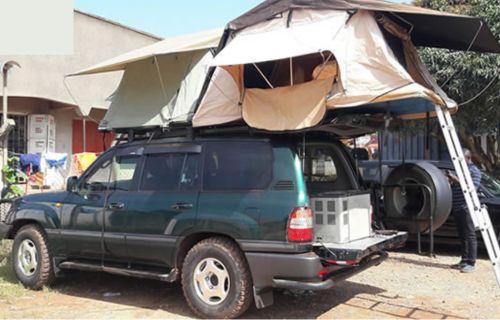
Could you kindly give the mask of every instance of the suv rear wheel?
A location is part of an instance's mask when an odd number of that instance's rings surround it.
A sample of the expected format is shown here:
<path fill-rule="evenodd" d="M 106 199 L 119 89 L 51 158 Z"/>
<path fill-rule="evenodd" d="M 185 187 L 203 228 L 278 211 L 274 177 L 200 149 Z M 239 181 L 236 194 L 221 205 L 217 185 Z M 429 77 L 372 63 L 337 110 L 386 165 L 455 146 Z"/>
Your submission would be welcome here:
<path fill-rule="evenodd" d="M 12 253 L 13 268 L 17 277 L 23 285 L 31 289 L 36 290 L 41 289 L 43 286 L 48 285 L 54 280 L 54 273 L 51 254 L 45 234 L 39 226 L 35 225 L 28 225 L 21 228 L 15 235 Z"/>
<path fill-rule="evenodd" d="M 219 318 L 233 318 L 237 317 L 246 311 L 253 300 L 252 291 L 252 282 L 248 266 L 243 254 L 234 242 L 228 239 L 220 237 L 214 237 L 202 241 L 195 245 L 188 253 L 184 261 L 182 269 L 182 284 L 184 295 L 191 309 L 200 317 Z"/>

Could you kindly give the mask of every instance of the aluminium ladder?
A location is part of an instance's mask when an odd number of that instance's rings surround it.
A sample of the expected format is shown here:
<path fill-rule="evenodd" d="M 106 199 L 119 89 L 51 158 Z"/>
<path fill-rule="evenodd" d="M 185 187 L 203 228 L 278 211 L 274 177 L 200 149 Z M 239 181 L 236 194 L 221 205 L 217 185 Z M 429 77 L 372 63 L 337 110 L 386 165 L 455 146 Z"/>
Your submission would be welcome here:
<path fill-rule="evenodd" d="M 481 204 L 472 180 L 468 166 L 465 159 L 464 154 L 449 111 L 446 107 L 436 106 L 436 114 L 452 160 L 469 211 L 476 230 L 480 231 L 496 276 L 497 281 L 500 287 L 500 251 L 499 244 L 492 225 L 487 208 Z"/>

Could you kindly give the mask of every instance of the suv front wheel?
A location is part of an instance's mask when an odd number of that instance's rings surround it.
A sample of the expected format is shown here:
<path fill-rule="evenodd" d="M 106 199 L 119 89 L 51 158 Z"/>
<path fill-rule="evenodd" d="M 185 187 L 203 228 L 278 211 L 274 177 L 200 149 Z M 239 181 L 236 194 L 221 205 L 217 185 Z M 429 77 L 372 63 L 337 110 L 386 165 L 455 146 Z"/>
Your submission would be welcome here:
<path fill-rule="evenodd" d="M 51 259 L 51 254 L 44 231 L 38 225 L 28 225 L 21 228 L 15 235 L 12 253 L 13 268 L 17 277 L 23 285 L 31 289 L 36 290 L 41 289 L 43 286 L 48 285 L 54 280 L 54 272 Z"/>
<path fill-rule="evenodd" d="M 182 269 L 182 285 L 185 297 L 190 307 L 198 316 L 212 318 L 235 318 L 245 312 L 253 301 L 251 276 L 244 256 L 236 244 L 227 238 L 215 237 L 203 240 L 194 246 L 188 253 L 184 261 Z"/>

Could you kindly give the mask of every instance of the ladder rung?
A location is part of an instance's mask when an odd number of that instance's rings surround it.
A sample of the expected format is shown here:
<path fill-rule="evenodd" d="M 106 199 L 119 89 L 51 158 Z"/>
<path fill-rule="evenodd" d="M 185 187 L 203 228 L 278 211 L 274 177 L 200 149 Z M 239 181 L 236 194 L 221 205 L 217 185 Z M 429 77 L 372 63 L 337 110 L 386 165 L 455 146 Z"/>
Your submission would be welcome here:
<path fill-rule="evenodd" d="M 494 229 L 491 222 L 487 208 L 477 203 L 478 199 L 476 195 L 475 187 L 473 188 L 463 154 L 456 152 L 461 149 L 461 144 L 456 133 L 452 118 L 448 109 L 436 105 L 436 112 L 452 161 L 456 171 L 461 179 L 461 186 L 465 186 L 465 189 L 463 190 L 464 196 L 467 200 L 467 205 L 475 225 L 475 229 L 481 231 L 490 259 L 493 265 L 498 284 L 500 285 L 500 249 L 498 245 Z"/>

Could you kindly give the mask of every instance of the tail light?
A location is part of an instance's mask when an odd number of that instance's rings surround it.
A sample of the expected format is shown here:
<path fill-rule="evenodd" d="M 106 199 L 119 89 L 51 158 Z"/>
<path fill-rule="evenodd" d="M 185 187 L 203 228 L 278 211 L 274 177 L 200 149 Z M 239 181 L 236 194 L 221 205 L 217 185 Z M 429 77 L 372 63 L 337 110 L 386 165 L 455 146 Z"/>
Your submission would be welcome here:
<path fill-rule="evenodd" d="M 313 240 L 313 236 L 314 232 L 313 227 L 313 213 L 311 208 L 305 207 L 296 207 L 290 215 L 288 225 L 288 241 L 293 242 L 309 242 Z"/>

